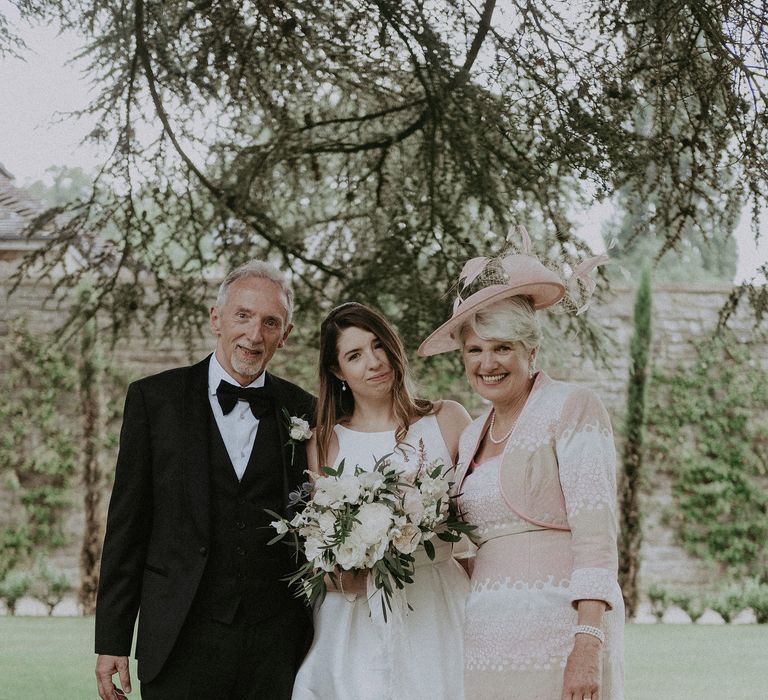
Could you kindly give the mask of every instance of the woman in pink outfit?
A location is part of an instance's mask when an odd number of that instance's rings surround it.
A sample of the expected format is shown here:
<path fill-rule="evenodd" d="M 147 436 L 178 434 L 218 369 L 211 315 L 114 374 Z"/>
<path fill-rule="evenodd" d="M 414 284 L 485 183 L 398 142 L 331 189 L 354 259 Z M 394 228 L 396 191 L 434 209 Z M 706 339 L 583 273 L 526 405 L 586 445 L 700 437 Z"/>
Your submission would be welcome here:
<path fill-rule="evenodd" d="M 617 580 L 615 451 L 609 418 L 597 395 L 584 387 L 553 380 L 534 367 L 541 336 L 536 310 L 556 304 L 566 291 L 560 278 L 531 255 L 510 255 L 496 260 L 475 259 L 467 263 L 462 274 L 466 298 L 458 298 L 452 318 L 423 342 L 418 353 L 425 356 L 460 348 L 472 388 L 492 406 L 462 433 L 456 488 L 464 517 L 476 527 L 472 536 L 477 546 L 465 625 L 465 695 L 473 700 L 505 699 L 546 700 L 620 700 L 623 696 L 623 601 Z"/>

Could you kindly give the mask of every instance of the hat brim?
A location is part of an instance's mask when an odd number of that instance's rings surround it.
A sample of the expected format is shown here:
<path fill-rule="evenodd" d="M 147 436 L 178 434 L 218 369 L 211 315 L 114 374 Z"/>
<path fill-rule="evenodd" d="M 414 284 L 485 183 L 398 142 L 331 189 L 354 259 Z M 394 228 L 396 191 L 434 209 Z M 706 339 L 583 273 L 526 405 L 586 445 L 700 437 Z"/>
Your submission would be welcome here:
<path fill-rule="evenodd" d="M 562 299 L 566 289 L 553 272 L 546 271 L 555 279 L 551 280 L 513 286 L 507 285 L 493 285 L 480 290 L 461 303 L 451 318 L 439 327 L 422 342 L 417 351 L 418 355 L 425 357 L 460 349 L 461 343 L 457 335 L 459 329 L 473 314 L 495 302 L 513 296 L 530 296 L 535 309 L 542 309 L 554 305 Z"/>

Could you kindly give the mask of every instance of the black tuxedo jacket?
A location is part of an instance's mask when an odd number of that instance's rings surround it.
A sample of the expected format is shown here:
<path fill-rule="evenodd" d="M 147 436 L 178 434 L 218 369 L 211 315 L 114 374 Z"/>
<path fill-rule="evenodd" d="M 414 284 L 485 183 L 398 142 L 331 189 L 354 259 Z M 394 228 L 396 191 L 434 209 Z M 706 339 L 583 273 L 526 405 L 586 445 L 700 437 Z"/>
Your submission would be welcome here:
<path fill-rule="evenodd" d="M 139 679 L 147 683 L 158 674 L 169 654 L 191 607 L 209 554 L 209 422 L 212 418 L 208 394 L 209 357 L 196 365 L 170 370 L 132 383 L 127 392 L 119 450 L 102 557 L 95 626 L 95 653 L 129 656 L 137 612 L 138 616 Z M 312 423 L 315 398 L 297 386 L 268 373 L 267 379 L 273 389 L 282 449 L 282 467 L 285 477 L 284 511 L 288 515 L 288 493 L 305 480 L 306 454 L 303 442 L 296 446 L 292 464 L 283 407 L 293 416 L 303 416 Z"/>

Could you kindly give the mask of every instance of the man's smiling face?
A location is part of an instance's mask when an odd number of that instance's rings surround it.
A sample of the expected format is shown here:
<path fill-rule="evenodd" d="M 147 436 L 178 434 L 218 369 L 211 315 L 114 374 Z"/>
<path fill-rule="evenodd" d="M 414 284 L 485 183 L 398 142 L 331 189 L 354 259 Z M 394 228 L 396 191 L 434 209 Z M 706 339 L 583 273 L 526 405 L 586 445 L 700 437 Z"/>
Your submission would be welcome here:
<path fill-rule="evenodd" d="M 243 386 L 251 383 L 265 370 L 277 348 L 282 347 L 292 328 L 287 322 L 286 298 L 278 284 L 269 279 L 251 276 L 235 280 L 227 290 L 224 303 L 220 308 L 212 307 L 210 311 L 210 320 L 213 331 L 217 336 L 216 357 L 223 368 Z"/>

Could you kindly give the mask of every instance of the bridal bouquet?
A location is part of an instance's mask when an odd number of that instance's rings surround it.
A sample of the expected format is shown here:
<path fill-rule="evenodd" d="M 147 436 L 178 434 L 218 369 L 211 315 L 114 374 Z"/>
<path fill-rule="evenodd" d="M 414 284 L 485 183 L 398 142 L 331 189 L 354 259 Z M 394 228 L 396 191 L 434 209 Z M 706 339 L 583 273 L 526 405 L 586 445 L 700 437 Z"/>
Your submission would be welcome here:
<path fill-rule="evenodd" d="M 324 473 L 291 497 L 299 512 L 289 521 L 272 512 L 278 519 L 271 524 L 278 531 L 273 543 L 291 535 L 298 550 L 303 553 L 306 563 L 291 577 L 291 583 L 299 586 L 311 603 L 322 601 L 326 593 L 326 574 L 337 586 L 338 570 L 355 571 L 368 570 L 375 587 L 381 591 L 384 619 L 395 589 L 401 589 L 413 580 L 415 550 L 422 544 L 428 557 L 433 558 L 435 553 L 433 537 L 454 542 L 472 528 L 460 520 L 449 495 L 451 484 L 441 461 L 426 462 L 424 446 L 420 441 L 416 462 L 399 457 L 394 453 L 379 458 L 369 472 L 357 466 L 352 473 L 345 472 L 343 460 L 337 469 L 323 468 Z"/>

